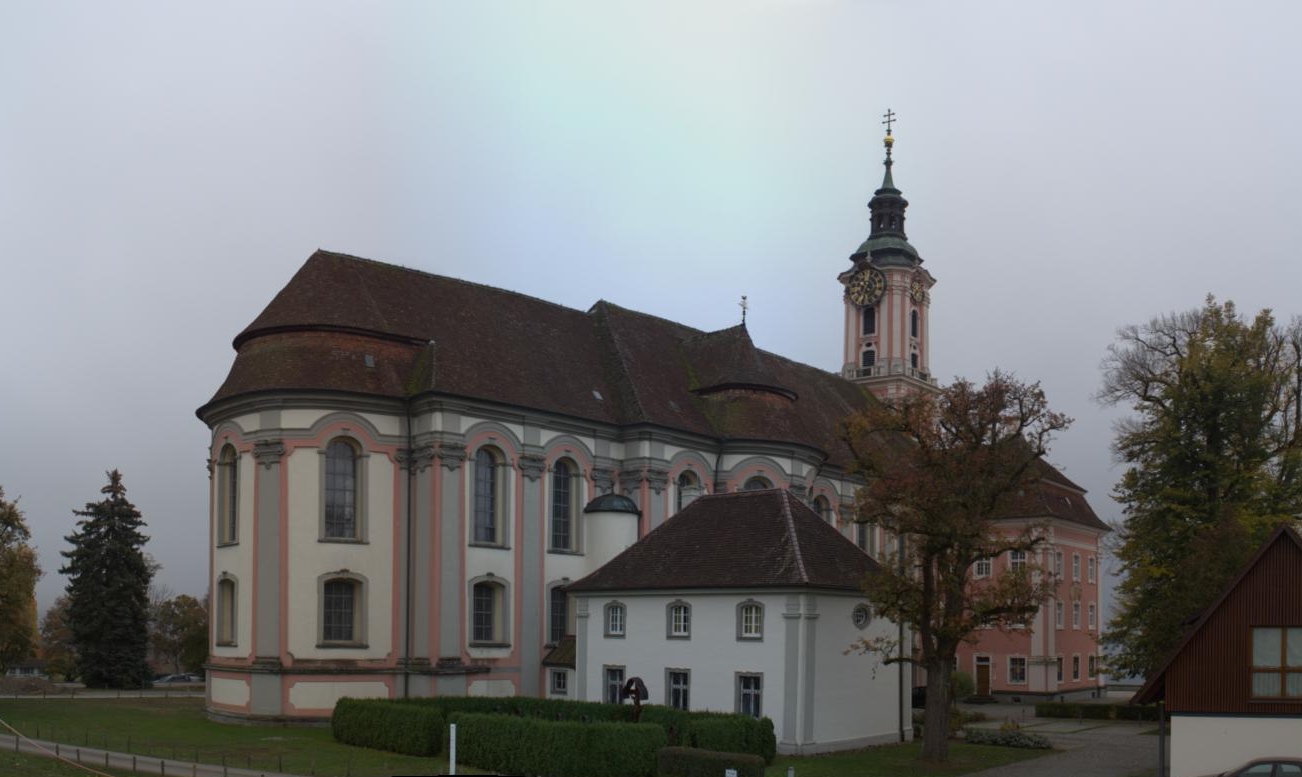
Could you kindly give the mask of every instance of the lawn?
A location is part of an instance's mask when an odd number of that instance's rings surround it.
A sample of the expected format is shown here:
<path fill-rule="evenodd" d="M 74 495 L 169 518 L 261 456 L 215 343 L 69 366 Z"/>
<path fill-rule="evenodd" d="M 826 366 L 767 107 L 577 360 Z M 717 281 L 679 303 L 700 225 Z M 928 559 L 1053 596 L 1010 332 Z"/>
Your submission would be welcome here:
<path fill-rule="evenodd" d="M 142 755 L 267 770 L 325 777 L 386 777 L 393 774 L 432 775 L 447 773 L 445 758 L 416 758 L 343 745 L 333 741 L 328 728 L 218 724 L 206 719 L 201 698 L 149 698 L 112 700 L 0 700 L 0 718 L 30 737 Z M 794 766 L 798 777 L 892 777 L 899 775 L 957 775 L 1043 755 L 1049 752 L 951 743 L 951 761 L 941 766 L 927 766 L 916 760 L 921 743 L 886 746 L 839 754 L 804 757 L 779 757 L 766 772 L 767 777 L 786 777 L 788 767 Z M 0 754 L 0 774 L 22 777 L 69 777 L 86 775 L 46 759 Z M 479 773 L 459 763 L 458 773 Z"/>

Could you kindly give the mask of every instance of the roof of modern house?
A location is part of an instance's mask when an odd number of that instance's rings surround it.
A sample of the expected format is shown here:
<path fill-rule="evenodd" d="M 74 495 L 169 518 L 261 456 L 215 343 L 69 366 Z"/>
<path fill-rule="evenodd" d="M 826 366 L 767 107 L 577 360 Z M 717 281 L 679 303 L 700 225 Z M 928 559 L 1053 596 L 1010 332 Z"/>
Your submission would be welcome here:
<path fill-rule="evenodd" d="M 596 571 L 566 587 L 570 592 L 798 587 L 860 591 L 866 577 L 878 568 L 877 563 L 786 489 L 735 492 L 701 497 Z"/>
<path fill-rule="evenodd" d="M 1282 580 L 1281 571 L 1286 568 L 1294 579 L 1302 578 L 1299 573 L 1298 554 L 1302 552 L 1302 536 L 1288 525 L 1281 525 L 1239 571 L 1211 605 L 1202 611 L 1161 665 L 1160 669 L 1149 677 L 1142 688 L 1132 698 L 1132 703 L 1141 704 L 1153 703 L 1166 697 L 1168 673 L 1190 644 L 1199 639 L 1201 634 L 1217 616 L 1219 611 L 1242 585 L 1247 585 L 1251 578 L 1257 586 L 1249 591 L 1249 598 L 1268 601 L 1275 606 L 1285 605 L 1298 609 L 1299 592 L 1292 585 L 1280 586 Z M 1199 655 L 1202 660 L 1212 659 L 1211 664 L 1202 671 L 1205 676 L 1223 669 L 1224 661 L 1216 661 L 1217 656 Z M 1258 702 L 1256 709 L 1263 713 L 1275 711 L 1265 702 Z M 1275 622 L 1272 618 L 1262 618 L 1258 613 L 1256 622 L 1269 626 Z M 1240 662 L 1229 665 L 1245 667 L 1251 662 Z M 1256 575 L 1260 566 L 1264 574 Z M 1212 642 L 1220 643 L 1224 640 L 1216 639 Z"/>

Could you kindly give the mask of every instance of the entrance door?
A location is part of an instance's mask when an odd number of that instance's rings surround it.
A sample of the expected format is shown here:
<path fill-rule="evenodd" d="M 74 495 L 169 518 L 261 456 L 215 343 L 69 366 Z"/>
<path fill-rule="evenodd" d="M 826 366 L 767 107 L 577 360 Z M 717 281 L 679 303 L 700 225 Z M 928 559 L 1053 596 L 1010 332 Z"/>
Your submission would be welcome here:
<path fill-rule="evenodd" d="M 990 684 L 991 672 L 990 659 L 987 657 L 978 657 L 976 660 L 976 675 L 975 682 L 977 696 L 990 696 Z"/>

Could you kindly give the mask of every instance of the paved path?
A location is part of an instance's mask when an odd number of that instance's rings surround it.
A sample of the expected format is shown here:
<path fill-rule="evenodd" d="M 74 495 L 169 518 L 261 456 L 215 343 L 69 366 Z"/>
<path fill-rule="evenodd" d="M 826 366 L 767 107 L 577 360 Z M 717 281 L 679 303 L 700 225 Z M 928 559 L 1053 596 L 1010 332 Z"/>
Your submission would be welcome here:
<path fill-rule="evenodd" d="M 971 773 L 965 777 L 1059 777 L 1063 775 L 1079 775 L 1083 777 L 1129 777 L 1156 776 L 1159 738 L 1153 733 L 1157 723 L 1035 718 L 1032 708 L 1021 708 L 999 705 L 982 708 L 992 719 L 976 726 L 986 728 L 998 728 L 1005 718 L 1016 720 L 1026 731 L 1045 735 L 1060 753 Z"/>

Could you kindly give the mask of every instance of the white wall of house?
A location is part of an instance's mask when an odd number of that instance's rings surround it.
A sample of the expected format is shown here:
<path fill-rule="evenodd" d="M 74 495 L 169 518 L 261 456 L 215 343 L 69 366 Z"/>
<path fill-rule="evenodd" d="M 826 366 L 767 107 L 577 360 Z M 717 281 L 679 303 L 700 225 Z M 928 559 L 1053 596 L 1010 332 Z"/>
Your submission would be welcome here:
<path fill-rule="evenodd" d="M 1216 773 L 1231 769 L 1255 758 L 1270 756 L 1302 758 L 1302 717 L 1252 717 L 1171 715 L 1170 777 L 1192 777 L 1196 775 Z"/>

